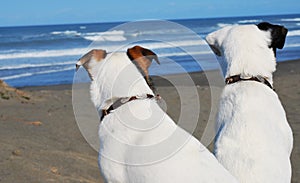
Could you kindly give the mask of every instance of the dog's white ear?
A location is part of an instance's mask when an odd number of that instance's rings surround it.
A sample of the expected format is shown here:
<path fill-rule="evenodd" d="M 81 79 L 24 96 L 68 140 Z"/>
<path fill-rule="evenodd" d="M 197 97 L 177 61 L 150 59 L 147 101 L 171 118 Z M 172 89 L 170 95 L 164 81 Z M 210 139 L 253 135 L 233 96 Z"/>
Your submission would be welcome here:
<path fill-rule="evenodd" d="M 215 54 L 218 56 L 221 56 L 221 52 L 220 47 L 218 44 L 218 43 L 214 34 L 214 32 L 206 36 L 206 41 L 210 47 L 211 49 L 214 53 Z"/>
<path fill-rule="evenodd" d="M 151 65 L 153 58 L 159 65 L 160 63 L 156 54 L 152 51 L 148 49 L 144 48 L 140 46 L 135 46 L 131 48 L 130 47 L 127 51 L 127 54 L 129 58 L 137 67 L 143 75 L 145 78 L 149 86 L 152 87 L 153 84 L 149 76 L 149 72 L 148 69 Z"/>
<path fill-rule="evenodd" d="M 76 64 L 76 71 L 82 66 L 86 69 L 91 79 L 93 80 L 93 74 L 91 72 L 91 68 L 92 66 L 91 61 L 98 62 L 99 62 L 105 58 L 107 54 L 108 53 L 104 50 L 100 49 L 93 49 L 80 58 Z"/>
<path fill-rule="evenodd" d="M 276 48 L 281 49 L 284 47 L 285 42 L 288 31 L 284 26 L 276 25 L 271 24 L 267 22 L 262 22 L 257 25 L 258 28 L 263 31 L 270 31 L 271 35 L 272 42 L 271 43 L 269 46 L 270 48 L 274 48 L 273 49 L 276 54 Z"/>
<path fill-rule="evenodd" d="M 211 33 L 206 36 L 206 41 L 209 45 L 213 52 L 218 56 L 222 56 L 221 47 L 221 45 L 223 41 L 228 33 L 228 31 L 234 26 L 227 26 L 223 28 Z"/>

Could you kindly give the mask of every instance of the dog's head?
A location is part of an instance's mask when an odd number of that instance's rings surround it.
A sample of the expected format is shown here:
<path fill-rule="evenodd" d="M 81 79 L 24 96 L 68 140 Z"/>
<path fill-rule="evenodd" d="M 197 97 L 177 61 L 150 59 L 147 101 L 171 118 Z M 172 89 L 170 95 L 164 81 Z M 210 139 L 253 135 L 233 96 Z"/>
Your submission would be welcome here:
<path fill-rule="evenodd" d="M 218 59 L 221 63 L 224 75 L 228 75 L 241 74 L 246 76 L 261 75 L 266 75 L 266 73 L 272 73 L 275 69 L 275 65 L 276 49 L 282 49 L 284 45 L 287 33 L 287 29 L 284 27 L 279 25 L 275 25 L 265 22 L 255 25 L 240 25 L 228 26 L 207 35 L 206 40 L 212 50 L 216 55 Z"/>
<path fill-rule="evenodd" d="M 135 46 L 131 48 L 130 48 L 126 51 L 127 56 L 138 69 L 144 77 L 147 83 L 150 87 L 151 89 L 155 89 L 154 88 L 153 84 L 149 75 L 149 71 L 148 70 L 152 62 L 152 60 L 155 60 L 159 65 L 160 63 L 156 54 L 152 51 L 148 49 L 144 48 L 140 46 Z M 114 59 L 112 59 L 108 58 L 113 54 L 112 52 L 109 56 L 106 51 L 101 49 L 93 49 L 80 58 L 76 64 L 76 70 L 78 70 L 80 66 L 84 67 L 88 73 L 91 80 L 94 80 L 100 68 L 99 67 L 103 61 L 107 59 L 109 61 L 114 61 Z M 124 64 L 126 64 L 125 61 L 124 59 Z"/>
<path fill-rule="evenodd" d="M 141 95 L 146 94 L 153 94 L 152 88 L 153 90 L 153 86 L 150 79 L 148 69 L 151 64 L 153 59 L 159 63 L 158 59 L 156 54 L 150 50 L 139 46 L 135 46 L 124 52 L 116 52 L 108 53 L 104 50 L 98 50 L 96 49 L 92 50 L 79 59 L 79 60 L 76 64 L 77 71 L 81 65 L 86 69 L 92 81 L 91 88 L 91 94 L 92 100 L 97 108 L 101 109 L 105 109 L 111 105 L 114 101 L 116 99 L 124 97 Z"/>

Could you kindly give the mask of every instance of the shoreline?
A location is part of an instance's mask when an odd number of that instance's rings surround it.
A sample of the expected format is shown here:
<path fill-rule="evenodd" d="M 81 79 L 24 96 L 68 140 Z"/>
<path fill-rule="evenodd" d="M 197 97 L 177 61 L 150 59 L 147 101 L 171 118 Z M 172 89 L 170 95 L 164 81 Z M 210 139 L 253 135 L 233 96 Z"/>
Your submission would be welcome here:
<path fill-rule="evenodd" d="M 69 84 L 63 84 L 47 85 L 31 86 L 15 87 L 22 90 L 45 90 L 43 89 L 49 90 L 47 89 L 54 90 L 59 90 L 72 89 L 73 82 Z M 220 73 L 220 71 L 216 69 L 214 70 L 191 72 L 188 73 L 196 85 L 208 85 L 207 80 L 205 77 L 205 73 L 210 73 L 215 74 Z M 290 67 L 290 65 L 295 65 L 294 62 L 300 62 L 300 57 L 299 59 L 282 61 L 278 62 L 277 63 L 277 69 L 274 74 L 274 78 L 279 74 L 281 75 L 286 73 L 286 67 Z M 179 74 L 174 74 L 159 76 L 152 76 L 152 80 L 153 79 L 156 86 L 170 86 L 170 82 L 165 82 L 164 79 L 162 80 L 163 77 L 172 78 L 181 77 L 187 73 L 177 73 Z M 278 67 L 284 67 L 284 69 L 278 73 L 279 68 Z M 87 83 L 82 83 L 85 84 Z"/>
<path fill-rule="evenodd" d="M 99 182 L 101 178 L 97 163 L 98 154 L 87 142 L 80 131 L 73 111 L 72 90 L 72 84 L 60 85 L 24 87 L 18 88 L 30 96 L 28 100 L 22 100 L 14 95 L 9 95 L 9 99 L 0 99 L 0 145 L 2 149 L 0 152 L 0 181 L 20 183 L 25 182 Z M 154 77 L 153 79 L 159 93 L 165 101 L 168 107 L 166 112 L 177 122 L 182 108 L 190 107 L 189 99 L 199 98 L 201 105 L 198 122 L 193 135 L 200 140 L 207 125 L 212 104 L 210 91 L 205 74 L 217 75 L 217 78 L 221 78 L 219 72 L 213 71 L 197 72 L 189 74 L 196 86 L 197 92 L 197 96 L 190 92 L 191 85 L 184 83 L 186 79 L 184 74 L 170 75 L 167 79 L 173 79 L 182 83 L 182 88 L 187 89 L 187 97 L 182 99 L 172 84 L 161 77 Z M 294 135 L 294 147 L 291 159 L 293 171 L 292 182 L 295 183 L 300 180 L 300 127 L 299 123 L 300 115 L 300 59 L 298 60 L 281 62 L 277 63 L 277 70 L 274 74 L 274 86 L 279 97 L 285 109 L 288 120 L 292 128 Z M 97 126 L 94 126 L 92 133 L 97 137 Z M 85 90 L 89 90 L 88 83 L 83 85 Z M 223 78 L 216 84 L 224 85 Z M 216 91 L 220 92 L 222 88 L 216 87 Z M 208 149 L 212 149 L 211 143 Z"/>

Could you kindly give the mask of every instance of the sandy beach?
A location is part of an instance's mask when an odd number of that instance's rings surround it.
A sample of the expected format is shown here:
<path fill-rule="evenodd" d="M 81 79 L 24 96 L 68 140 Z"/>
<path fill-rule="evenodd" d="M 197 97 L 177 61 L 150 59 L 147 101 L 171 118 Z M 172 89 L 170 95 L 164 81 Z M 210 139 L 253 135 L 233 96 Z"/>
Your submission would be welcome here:
<path fill-rule="evenodd" d="M 102 182 L 97 162 L 98 155 L 96 151 L 89 145 L 81 134 L 75 119 L 72 103 L 72 85 L 60 85 L 56 86 L 27 87 L 17 90 L 7 87 L 0 88 L 0 182 L 6 183 L 15 182 L 13 183 L 58 182 L 70 183 L 84 182 L 82 183 Z M 294 147 L 291 159 L 292 160 L 293 174 L 292 183 L 300 182 L 300 125 L 299 121 L 300 117 L 300 60 L 295 61 L 283 62 L 278 64 L 276 73 L 274 75 L 274 86 L 286 111 L 288 119 L 294 134 Z M 203 73 L 192 73 L 190 75 L 197 86 L 198 96 L 201 102 L 201 108 L 197 127 L 193 134 L 196 138 L 201 139 L 208 120 L 211 106 L 211 95 L 207 79 Z M 188 106 L 187 99 L 181 98 L 170 82 L 156 76 L 153 80 L 157 87 L 159 93 L 166 102 L 167 106 L 167 113 L 176 121 L 178 120 L 181 108 Z M 181 81 L 183 87 L 186 89 L 193 86 L 186 85 L 181 75 L 175 75 L 167 77 Z M 216 74 L 216 72 L 209 72 L 209 74 Z M 212 145 L 208 146 L 211 150 Z"/>

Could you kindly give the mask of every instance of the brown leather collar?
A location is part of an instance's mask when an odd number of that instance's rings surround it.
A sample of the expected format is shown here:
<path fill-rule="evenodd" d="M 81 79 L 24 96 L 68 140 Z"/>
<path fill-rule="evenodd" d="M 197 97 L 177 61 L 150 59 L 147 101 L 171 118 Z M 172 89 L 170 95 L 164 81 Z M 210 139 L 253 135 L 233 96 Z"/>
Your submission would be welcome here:
<path fill-rule="evenodd" d="M 253 76 L 249 78 L 241 78 L 241 75 L 236 75 L 228 77 L 225 79 L 225 83 L 228 84 L 230 84 L 235 83 L 241 81 L 256 81 L 262 83 L 266 85 L 273 90 L 274 90 L 274 89 L 270 83 L 269 83 L 267 79 L 261 76 Z"/>
<path fill-rule="evenodd" d="M 122 105 L 128 102 L 139 99 L 151 99 L 155 97 L 151 94 L 147 94 L 144 96 L 134 96 L 126 98 L 121 98 L 116 101 L 107 109 L 103 109 L 102 111 L 102 115 L 100 119 L 100 121 L 102 121 L 104 117 L 110 113 L 111 111 L 116 109 Z M 159 98 L 159 95 L 157 95 L 156 98 Z"/>

